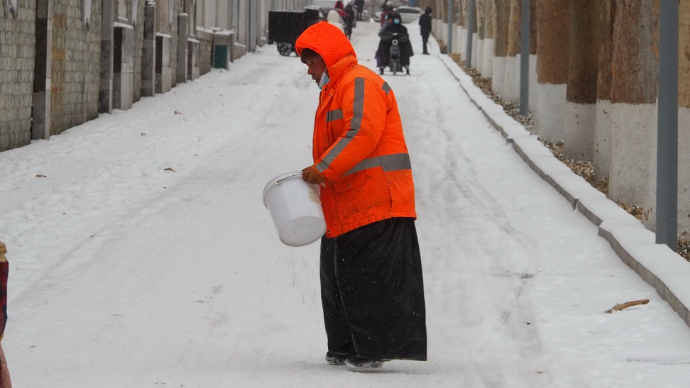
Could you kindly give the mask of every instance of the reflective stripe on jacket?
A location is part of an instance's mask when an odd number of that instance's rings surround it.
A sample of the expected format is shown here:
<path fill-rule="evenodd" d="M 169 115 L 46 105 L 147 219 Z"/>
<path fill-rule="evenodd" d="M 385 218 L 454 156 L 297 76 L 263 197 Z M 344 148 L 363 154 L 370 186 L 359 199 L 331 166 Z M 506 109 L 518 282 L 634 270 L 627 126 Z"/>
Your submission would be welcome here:
<path fill-rule="evenodd" d="M 309 27 L 297 40 L 296 49 L 299 54 L 306 47 L 316 52 L 325 60 L 330 80 L 322 89 L 315 119 L 313 143 L 314 165 L 327 180 L 321 191 L 321 201 L 327 224 L 327 237 L 332 238 L 365 225 L 384 219 L 395 217 L 416 217 L 414 199 L 414 188 L 409 155 L 404 138 L 402 125 L 394 93 L 384 80 L 366 67 L 357 64 L 357 58 L 349 41 L 342 32 L 323 22 Z"/>

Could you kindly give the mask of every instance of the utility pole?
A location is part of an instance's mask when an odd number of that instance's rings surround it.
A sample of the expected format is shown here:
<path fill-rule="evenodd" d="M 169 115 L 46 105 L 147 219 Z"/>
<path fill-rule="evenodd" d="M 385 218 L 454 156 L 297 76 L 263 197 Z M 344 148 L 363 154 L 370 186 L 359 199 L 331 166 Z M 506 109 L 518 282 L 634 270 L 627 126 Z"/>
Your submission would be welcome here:
<path fill-rule="evenodd" d="M 452 52 L 452 43 L 453 37 L 452 39 L 453 33 L 452 35 L 453 29 L 453 10 L 454 12 L 453 1 L 455 0 L 448 0 L 448 35 L 447 50 L 447 54 L 451 54 Z"/>
<path fill-rule="evenodd" d="M 465 65 L 468 69 L 472 67 L 472 47 L 473 39 L 474 21 L 476 2 L 476 0 L 470 0 L 468 15 L 467 43 L 466 60 Z"/>
<path fill-rule="evenodd" d="M 667 244 L 673 251 L 677 251 L 678 238 L 677 233 L 677 210 L 678 206 L 677 195 L 678 165 L 678 120 L 679 28 L 679 0 L 661 0 L 660 5 L 659 30 L 659 65 L 657 149 L 656 244 Z"/>
<path fill-rule="evenodd" d="M 522 0 L 521 25 L 521 54 L 520 77 L 520 114 L 526 118 L 529 114 L 529 67 L 530 45 L 530 21 L 531 17 L 530 8 L 530 0 Z"/>

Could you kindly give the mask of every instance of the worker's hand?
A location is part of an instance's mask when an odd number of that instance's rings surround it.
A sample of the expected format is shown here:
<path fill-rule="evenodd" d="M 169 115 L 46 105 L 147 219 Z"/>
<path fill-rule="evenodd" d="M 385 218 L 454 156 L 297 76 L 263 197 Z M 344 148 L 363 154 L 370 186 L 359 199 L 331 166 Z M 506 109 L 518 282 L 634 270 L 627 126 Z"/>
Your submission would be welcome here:
<path fill-rule="evenodd" d="M 317 170 L 315 166 L 310 166 L 302 170 L 302 176 L 303 180 L 309 183 L 314 184 L 321 184 L 326 181 L 324 176 Z"/>

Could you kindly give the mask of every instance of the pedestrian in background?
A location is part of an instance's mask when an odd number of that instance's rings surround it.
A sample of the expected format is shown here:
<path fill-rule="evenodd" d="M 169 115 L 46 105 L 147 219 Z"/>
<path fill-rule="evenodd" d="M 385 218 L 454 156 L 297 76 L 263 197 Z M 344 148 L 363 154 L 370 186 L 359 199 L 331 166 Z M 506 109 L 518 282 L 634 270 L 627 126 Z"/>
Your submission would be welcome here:
<path fill-rule="evenodd" d="M 432 23 L 431 16 L 432 10 L 430 7 L 426 7 L 424 14 L 419 17 L 420 32 L 422 37 L 423 45 L 423 55 L 429 55 L 427 47 L 428 41 L 432 28 Z"/>
<path fill-rule="evenodd" d="M 355 11 L 351 3 L 347 3 L 349 4 L 345 7 L 345 12 L 347 16 L 345 22 L 345 31 L 344 31 L 349 40 L 350 38 L 351 40 L 352 31 L 356 20 L 356 16 Z"/>
<path fill-rule="evenodd" d="M 381 21 L 381 26 L 384 26 L 386 22 L 388 14 L 393 13 L 394 11 L 393 6 L 389 4 L 385 4 L 382 6 Z"/>
<path fill-rule="evenodd" d="M 394 92 L 380 76 L 358 62 L 354 49 L 345 36 L 328 23 L 319 23 L 310 27 L 297 39 L 295 47 L 301 59 L 308 67 L 308 73 L 321 89 L 315 119 L 312 151 L 314 164 L 303 170 L 303 180 L 320 186 L 320 198 L 328 230 L 321 242 L 321 297 L 328 343 L 327 362 L 332 365 L 346 365 L 354 370 L 380 367 L 385 361 L 397 359 L 425 361 L 427 357 L 427 343 L 421 258 L 415 225 L 416 212 L 411 164 L 403 132 L 402 122 Z"/>
<path fill-rule="evenodd" d="M 356 16 L 358 21 L 361 21 L 362 19 L 363 12 L 365 1 L 366 0 L 355 0 L 354 3 L 354 4 L 356 11 Z"/>

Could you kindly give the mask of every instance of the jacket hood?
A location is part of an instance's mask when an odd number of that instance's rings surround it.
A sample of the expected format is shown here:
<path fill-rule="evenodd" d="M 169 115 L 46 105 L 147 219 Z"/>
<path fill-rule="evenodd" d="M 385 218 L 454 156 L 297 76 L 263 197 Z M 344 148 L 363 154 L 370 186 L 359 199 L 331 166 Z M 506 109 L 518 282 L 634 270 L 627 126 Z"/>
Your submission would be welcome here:
<path fill-rule="evenodd" d="M 300 55 L 303 49 L 308 48 L 319 54 L 323 59 L 329 71 L 331 78 L 335 77 L 331 69 L 334 65 L 344 58 L 350 56 L 356 61 L 356 55 L 354 49 L 344 33 L 335 26 L 327 22 L 320 22 L 311 26 L 304 31 L 296 41 L 295 48 L 298 55 Z"/>

